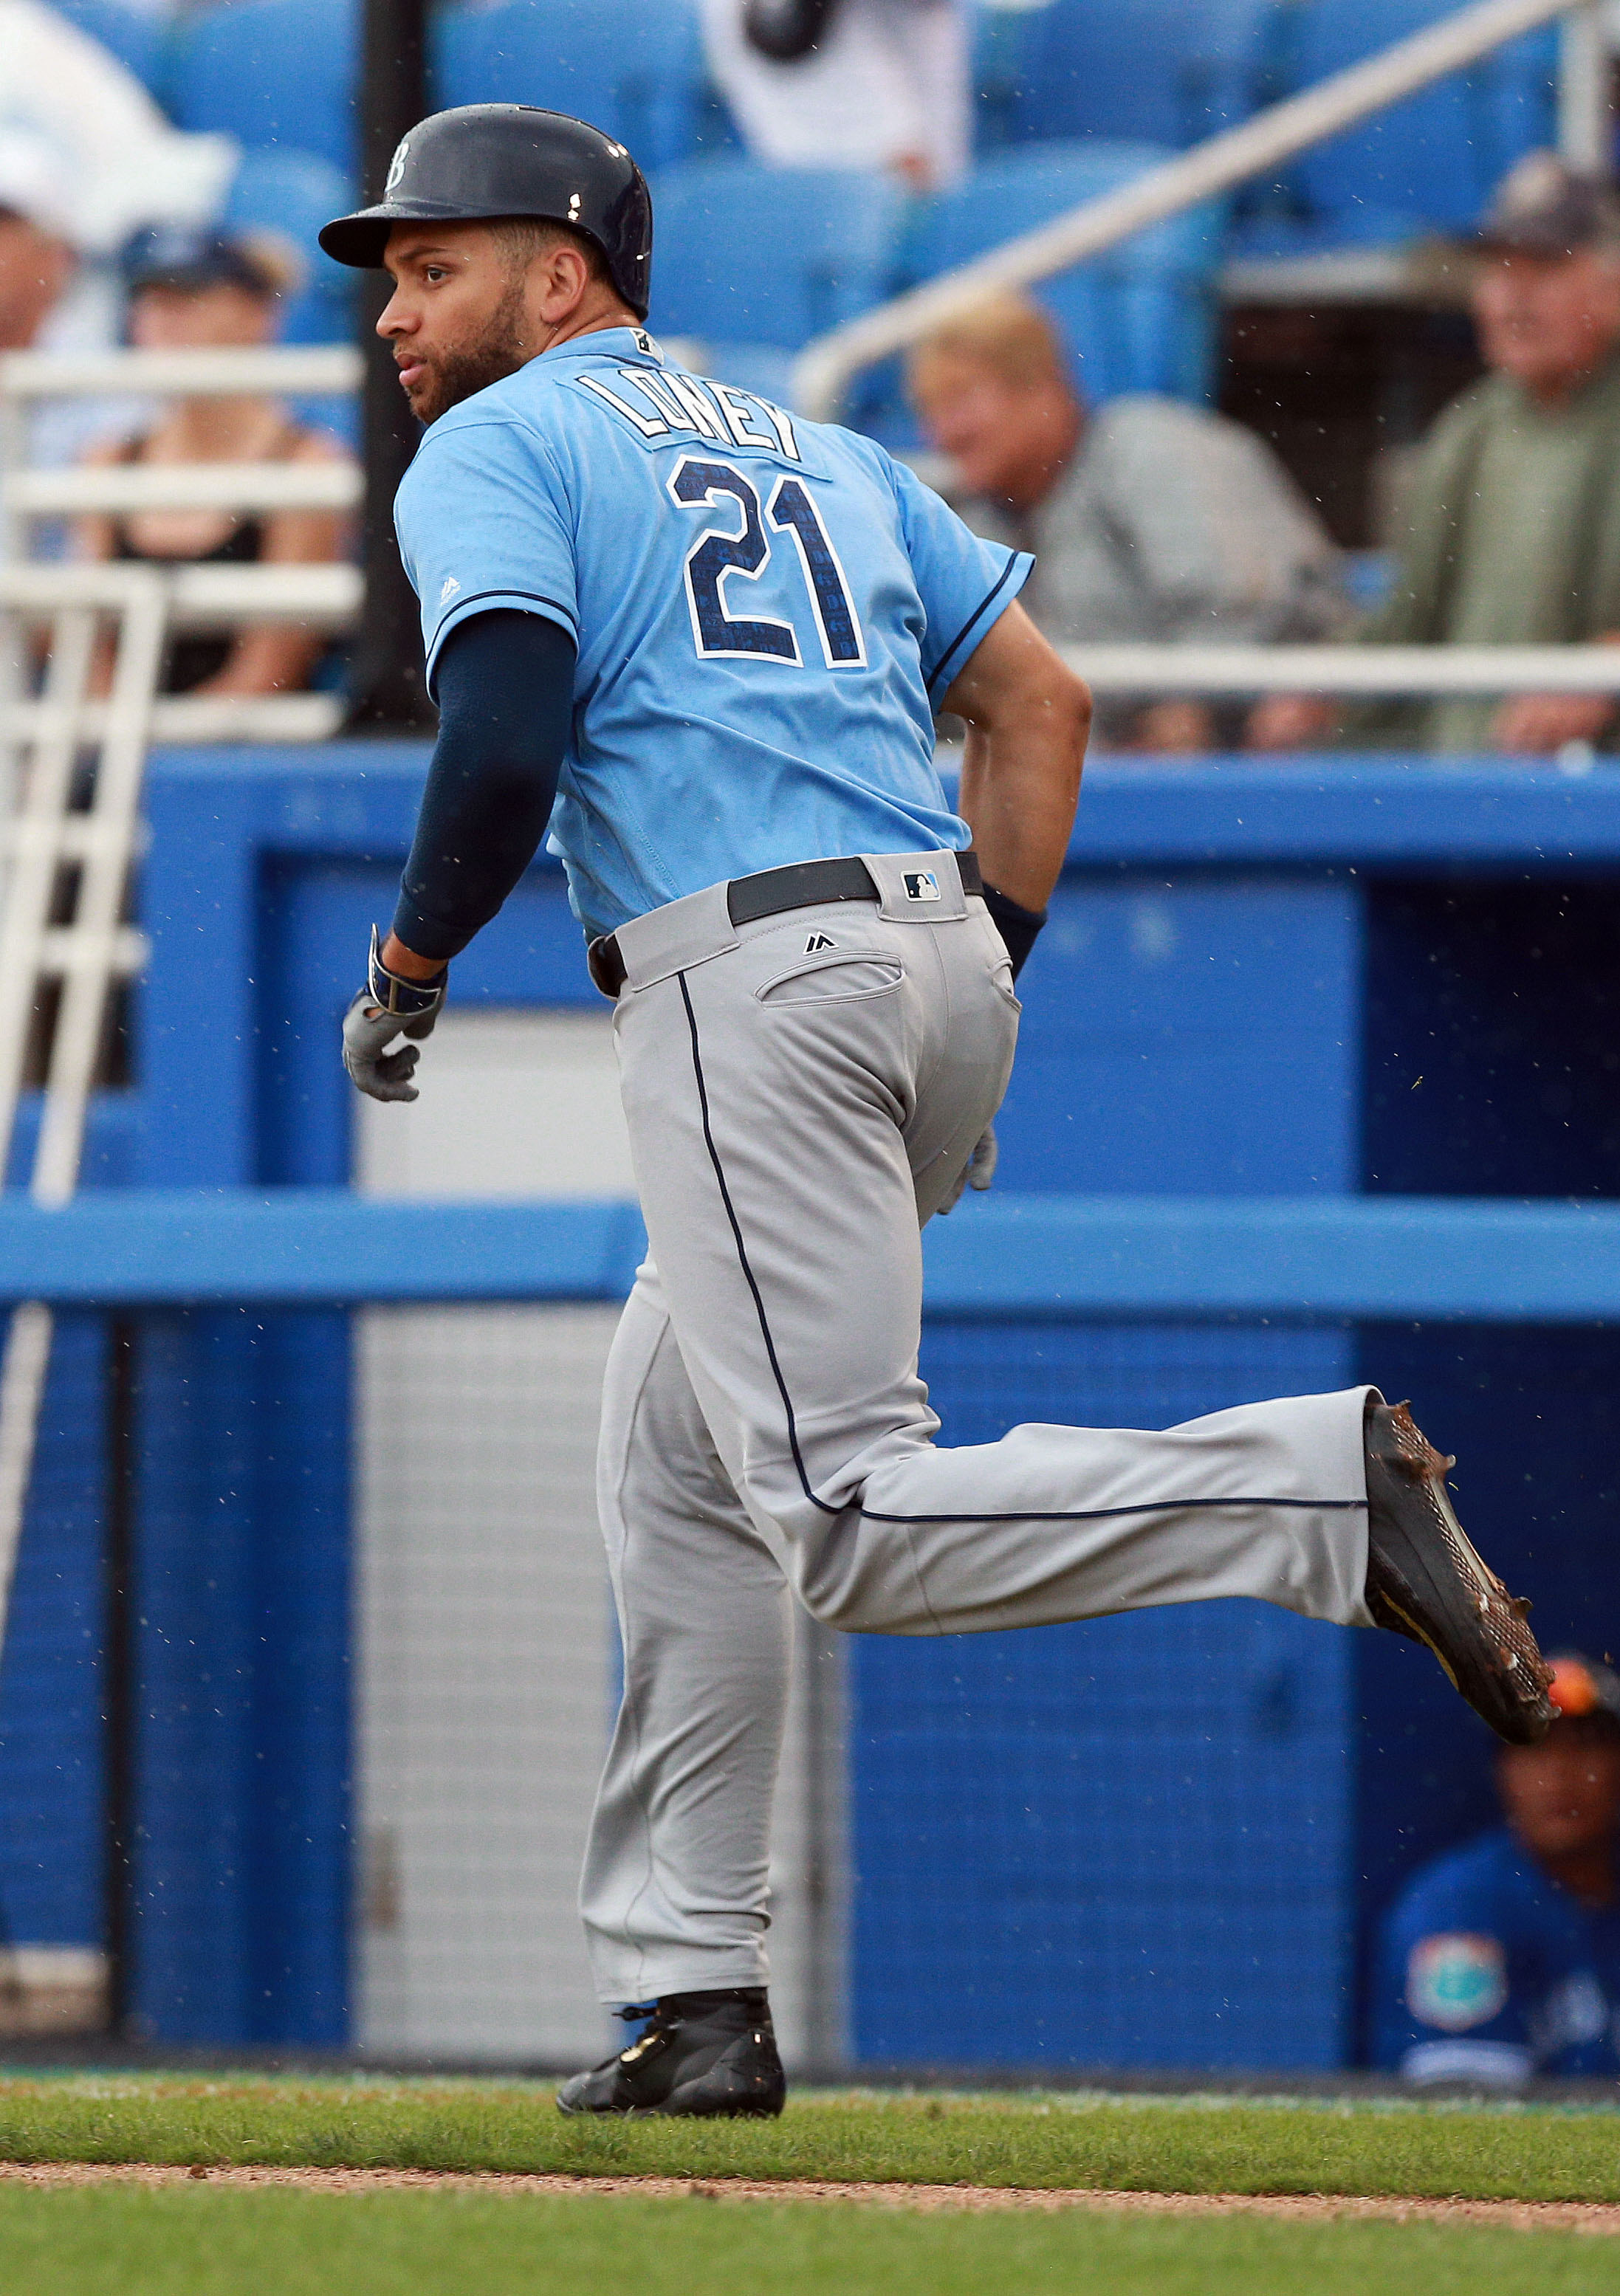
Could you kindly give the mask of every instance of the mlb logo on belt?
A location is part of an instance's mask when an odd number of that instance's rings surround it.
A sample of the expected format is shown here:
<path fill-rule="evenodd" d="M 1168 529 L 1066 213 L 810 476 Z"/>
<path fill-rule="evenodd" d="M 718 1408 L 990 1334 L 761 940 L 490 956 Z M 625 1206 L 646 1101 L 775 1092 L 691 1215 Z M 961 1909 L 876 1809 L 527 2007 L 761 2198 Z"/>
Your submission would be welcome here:
<path fill-rule="evenodd" d="M 941 898 L 937 874 L 930 870 L 902 873 L 902 882 L 906 897 L 909 900 L 920 902 L 937 902 Z"/>

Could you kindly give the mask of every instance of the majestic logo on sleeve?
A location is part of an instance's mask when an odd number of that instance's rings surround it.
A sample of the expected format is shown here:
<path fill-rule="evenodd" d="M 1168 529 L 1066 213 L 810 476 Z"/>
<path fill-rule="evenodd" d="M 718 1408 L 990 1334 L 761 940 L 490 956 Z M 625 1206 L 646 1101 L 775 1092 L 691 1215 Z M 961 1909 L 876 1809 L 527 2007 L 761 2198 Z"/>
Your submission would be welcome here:
<path fill-rule="evenodd" d="M 1418 2021 L 1456 2034 L 1491 2021 L 1506 2005 L 1509 1992 L 1505 1957 L 1498 1939 L 1479 1934 L 1452 1933 L 1425 1938 L 1413 1948 L 1408 1964 L 1407 2005 Z"/>
<path fill-rule="evenodd" d="M 460 593 L 462 586 L 454 575 L 447 575 L 441 586 L 439 594 L 439 603 L 440 606 L 447 604 L 450 600 Z"/>

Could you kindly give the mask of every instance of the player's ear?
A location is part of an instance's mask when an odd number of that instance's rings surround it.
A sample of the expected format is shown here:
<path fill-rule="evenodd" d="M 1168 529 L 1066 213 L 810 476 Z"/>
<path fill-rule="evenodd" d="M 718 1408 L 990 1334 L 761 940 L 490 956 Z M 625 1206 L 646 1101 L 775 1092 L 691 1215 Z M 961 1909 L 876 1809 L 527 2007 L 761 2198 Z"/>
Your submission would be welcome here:
<path fill-rule="evenodd" d="M 583 250 L 569 240 L 559 238 L 535 258 L 530 274 L 530 295 L 538 295 L 539 316 L 550 324 L 570 317 L 583 299 L 591 279 L 590 265 Z"/>

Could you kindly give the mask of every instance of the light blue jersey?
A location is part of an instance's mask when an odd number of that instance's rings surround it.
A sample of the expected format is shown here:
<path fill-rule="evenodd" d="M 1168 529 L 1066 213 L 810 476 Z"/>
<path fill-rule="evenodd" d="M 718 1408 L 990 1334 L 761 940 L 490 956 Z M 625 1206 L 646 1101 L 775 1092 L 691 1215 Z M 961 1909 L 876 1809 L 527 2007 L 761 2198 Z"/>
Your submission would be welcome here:
<path fill-rule="evenodd" d="M 1474 2080 L 1509 2087 L 1538 2074 L 1611 2079 L 1620 2071 L 1620 1908 L 1586 1906 L 1546 1874 L 1504 1826 L 1442 1855 L 1418 1870 L 1384 1920 L 1379 1943 L 1377 2049 L 1378 2064 L 1416 2080 Z"/>
<path fill-rule="evenodd" d="M 629 326 L 595 332 L 552 350 L 443 415 L 429 430 L 397 498 L 403 561 L 421 602 L 430 686 L 445 637 L 466 618 L 499 608 L 539 612 L 567 628 L 578 646 L 573 727 L 551 826 L 578 917 L 592 935 L 722 880 L 793 862 L 862 853 L 964 848 L 969 831 L 950 809 L 933 763 L 933 707 L 1026 578 L 1033 561 L 976 537 L 936 496 L 873 443 L 840 429 L 799 421 L 752 395 L 671 366 L 645 332 Z"/>

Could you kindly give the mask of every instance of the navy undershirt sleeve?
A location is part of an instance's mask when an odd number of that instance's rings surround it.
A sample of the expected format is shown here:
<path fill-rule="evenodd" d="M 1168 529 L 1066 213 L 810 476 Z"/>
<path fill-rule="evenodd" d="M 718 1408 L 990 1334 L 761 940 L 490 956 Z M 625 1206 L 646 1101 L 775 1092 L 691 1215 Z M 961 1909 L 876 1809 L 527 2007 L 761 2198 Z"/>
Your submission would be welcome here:
<path fill-rule="evenodd" d="M 501 609 L 474 617 L 454 630 L 440 652 L 434 676 L 441 721 L 392 928 L 406 947 L 426 958 L 452 958 L 494 917 L 535 855 L 550 819 L 572 719 L 575 650 L 571 636 L 549 618 Z"/>

